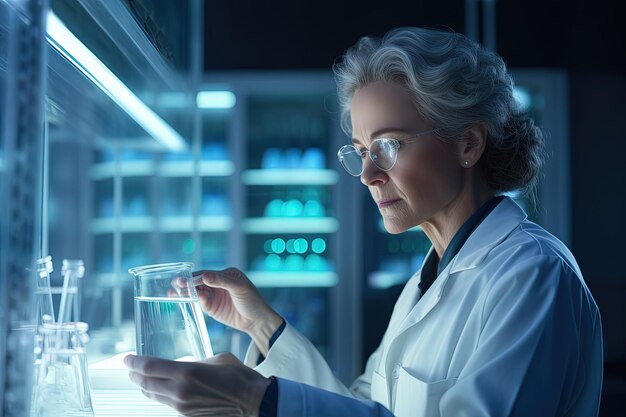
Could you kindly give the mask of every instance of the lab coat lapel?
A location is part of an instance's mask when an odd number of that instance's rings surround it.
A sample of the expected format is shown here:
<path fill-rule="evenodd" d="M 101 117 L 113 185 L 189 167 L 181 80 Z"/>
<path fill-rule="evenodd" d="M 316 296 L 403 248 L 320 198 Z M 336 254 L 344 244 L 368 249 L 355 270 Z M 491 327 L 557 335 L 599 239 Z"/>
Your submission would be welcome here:
<path fill-rule="evenodd" d="M 507 197 L 491 212 L 469 237 L 459 252 L 442 272 L 438 276 L 424 296 L 419 295 L 417 303 L 409 309 L 407 315 L 398 327 L 393 339 L 401 335 L 404 331 L 420 322 L 439 302 L 448 281 L 451 275 L 459 272 L 475 268 L 481 264 L 492 249 L 500 243 L 527 217 L 523 210 L 512 200 Z"/>
<path fill-rule="evenodd" d="M 472 269 L 480 265 L 484 260 L 492 249 L 498 245 L 516 228 L 527 218 L 526 213 L 510 198 L 506 197 L 498 205 L 483 221 L 469 237 L 455 258 L 450 262 L 451 266 L 450 273 L 453 274 L 462 271 Z"/>
<path fill-rule="evenodd" d="M 419 297 L 416 304 L 411 308 L 398 328 L 395 336 L 398 336 L 410 327 L 416 324 L 424 318 L 438 303 L 441 297 L 441 293 L 450 275 L 450 264 L 438 276 L 429 289 L 423 296 L 418 289 Z"/>

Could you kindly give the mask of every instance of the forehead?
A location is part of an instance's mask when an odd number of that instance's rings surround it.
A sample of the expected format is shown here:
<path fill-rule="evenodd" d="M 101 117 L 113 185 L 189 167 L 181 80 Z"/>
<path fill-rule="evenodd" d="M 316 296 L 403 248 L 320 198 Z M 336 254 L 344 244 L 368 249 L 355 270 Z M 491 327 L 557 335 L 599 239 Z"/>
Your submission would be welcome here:
<path fill-rule="evenodd" d="M 421 118 L 415 106 L 411 93 L 404 87 L 396 83 L 380 82 L 374 82 L 358 89 L 353 96 L 350 115 L 352 123 L 353 136 L 358 139 L 382 128 L 393 126 L 410 128 L 420 124 Z"/>

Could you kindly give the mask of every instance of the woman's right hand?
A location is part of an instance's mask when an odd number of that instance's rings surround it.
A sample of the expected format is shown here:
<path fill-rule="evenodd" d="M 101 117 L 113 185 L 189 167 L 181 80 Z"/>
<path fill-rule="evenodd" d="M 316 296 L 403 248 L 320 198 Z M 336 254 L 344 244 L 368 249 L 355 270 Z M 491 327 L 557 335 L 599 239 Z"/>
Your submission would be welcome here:
<path fill-rule="evenodd" d="M 235 268 L 228 268 L 222 271 L 206 270 L 200 270 L 193 273 L 194 277 L 201 278 L 202 284 L 197 280 L 196 288 L 202 308 L 214 319 L 228 326 L 247 333 L 254 341 L 262 354 L 266 357 L 270 338 L 282 323 L 283 319 L 264 301 L 256 287 L 243 272 Z"/>

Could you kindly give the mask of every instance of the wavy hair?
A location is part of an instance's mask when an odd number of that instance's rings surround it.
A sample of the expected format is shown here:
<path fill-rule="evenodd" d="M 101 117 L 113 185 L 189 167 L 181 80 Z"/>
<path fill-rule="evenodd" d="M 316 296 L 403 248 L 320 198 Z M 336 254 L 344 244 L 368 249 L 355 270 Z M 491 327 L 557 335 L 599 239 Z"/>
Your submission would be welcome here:
<path fill-rule="evenodd" d="M 513 81 L 501 57 L 461 34 L 446 31 L 411 27 L 393 29 L 382 38 L 363 37 L 343 55 L 342 60 L 333 66 L 341 111 L 341 127 L 347 134 L 351 134 L 350 106 L 354 94 L 357 89 L 373 82 L 380 81 L 400 83 L 411 92 L 417 112 L 434 126 L 441 129 L 438 133 L 442 139 L 452 142 L 465 138 L 468 128 L 478 123 L 485 124 L 489 137 L 484 152 L 477 166 L 490 187 L 498 193 L 518 193 L 536 200 L 536 189 L 545 158 L 543 134 L 532 118 L 520 108 L 513 95 Z"/>

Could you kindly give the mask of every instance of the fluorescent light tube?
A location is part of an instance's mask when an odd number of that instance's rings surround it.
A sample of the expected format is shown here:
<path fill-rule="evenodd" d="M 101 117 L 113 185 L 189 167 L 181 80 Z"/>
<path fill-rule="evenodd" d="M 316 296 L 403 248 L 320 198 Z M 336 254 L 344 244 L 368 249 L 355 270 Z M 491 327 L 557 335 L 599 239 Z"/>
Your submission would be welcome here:
<path fill-rule="evenodd" d="M 60 20 L 51 10 L 47 17 L 47 40 L 51 45 L 112 99 L 138 123 L 153 138 L 172 151 L 182 151 L 188 147 L 181 135 L 168 124 L 143 102 L 94 55 Z"/>
<path fill-rule="evenodd" d="M 234 107 L 236 102 L 236 98 L 233 92 L 227 91 L 200 91 L 197 95 L 196 101 L 198 108 L 209 109 L 228 109 Z"/>

